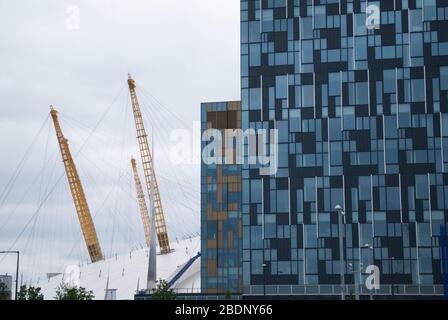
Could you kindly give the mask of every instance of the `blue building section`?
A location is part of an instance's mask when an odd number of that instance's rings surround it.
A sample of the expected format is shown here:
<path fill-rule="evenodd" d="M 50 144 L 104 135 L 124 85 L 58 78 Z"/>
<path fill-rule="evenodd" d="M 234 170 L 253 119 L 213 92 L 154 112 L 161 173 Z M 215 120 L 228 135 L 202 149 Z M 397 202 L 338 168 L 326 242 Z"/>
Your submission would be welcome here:
<path fill-rule="evenodd" d="M 444 290 L 444 294 L 445 300 L 448 300 L 448 240 L 447 229 L 446 225 L 441 225 L 440 228 L 440 246 L 441 256 L 442 270 L 443 278 Z"/>
<path fill-rule="evenodd" d="M 202 137 L 201 150 L 206 150 L 206 146 L 216 140 L 222 141 L 222 148 L 218 147 L 209 153 L 202 155 L 201 174 L 201 293 L 217 295 L 242 294 L 242 253 L 241 249 L 242 239 L 241 212 L 241 166 L 236 163 L 212 163 L 208 160 L 217 156 L 218 150 L 222 150 L 222 157 L 226 157 L 227 151 L 225 141 L 226 130 L 233 130 L 241 128 L 241 120 L 240 101 L 236 102 L 227 102 L 205 103 L 201 105 L 201 125 Z M 206 130 L 216 130 L 221 134 L 221 138 L 207 136 Z"/>
<path fill-rule="evenodd" d="M 253 294 L 267 287 L 273 293 L 301 291 L 300 286 L 336 285 L 340 283 L 338 217 L 334 209 L 337 204 L 345 210 L 344 250 L 346 283 L 354 285 L 356 276 L 361 284 L 366 280 L 363 271 L 370 263 L 379 267 L 382 291 L 390 294 L 393 286 L 398 293 L 406 294 L 411 287 L 421 292 L 442 294 L 443 277 L 440 244 L 440 227 L 448 223 L 448 31 L 448 2 L 432 0 L 374 1 L 350 0 L 241 0 L 241 124 L 243 129 L 278 129 L 278 171 L 272 176 L 260 176 L 259 165 L 242 164 L 242 262 L 244 293 Z M 378 9 L 379 23 L 372 28 L 371 8 Z"/>

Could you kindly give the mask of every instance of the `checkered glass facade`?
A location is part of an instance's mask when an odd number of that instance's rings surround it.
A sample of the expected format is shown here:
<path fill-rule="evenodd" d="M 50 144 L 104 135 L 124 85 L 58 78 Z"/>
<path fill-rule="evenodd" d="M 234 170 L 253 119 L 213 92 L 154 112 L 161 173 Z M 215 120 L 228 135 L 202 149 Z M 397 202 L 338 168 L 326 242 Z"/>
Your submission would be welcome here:
<path fill-rule="evenodd" d="M 236 161 L 229 163 L 225 162 L 221 164 L 211 163 L 205 158 L 214 158 L 219 150 L 215 150 L 204 156 L 201 166 L 201 292 L 205 294 L 242 294 L 242 254 L 241 250 L 242 238 L 241 213 L 241 167 Z M 222 156 L 226 157 L 227 152 L 225 139 L 226 131 L 241 128 L 241 119 L 240 102 L 216 102 L 214 103 L 202 103 L 201 111 L 202 151 L 217 137 L 208 137 L 205 132 L 209 129 L 216 129 L 221 133 L 222 151 Z"/>
<path fill-rule="evenodd" d="M 338 217 L 334 207 L 341 204 L 345 211 L 344 251 L 347 262 L 345 272 L 346 283 L 354 283 L 353 276 L 359 268 L 372 264 L 379 266 L 382 284 L 442 284 L 439 244 L 440 225 L 448 222 L 448 1 L 432 0 L 374 1 L 348 0 L 241 0 L 241 116 L 243 129 L 278 129 L 278 170 L 275 175 L 261 176 L 257 165 L 244 164 L 242 168 L 243 281 L 246 293 L 253 285 L 299 285 L 336 284 L 340 283 L 339 268 Z M 365 244 L 373 247 L 373 261 L 369 261 L 370 251 Z M 365 275 L 361 273 L 359 281 L 364 281 Z M 380 20 L 374 20 L 376 11 Z"/>

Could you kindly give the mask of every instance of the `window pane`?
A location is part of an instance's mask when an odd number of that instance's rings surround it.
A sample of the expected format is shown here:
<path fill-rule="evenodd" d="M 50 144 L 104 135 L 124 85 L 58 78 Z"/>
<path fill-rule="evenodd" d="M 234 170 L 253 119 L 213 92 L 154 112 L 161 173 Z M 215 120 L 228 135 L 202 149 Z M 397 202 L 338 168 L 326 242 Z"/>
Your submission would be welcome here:
<path fill-rule="evenodd" d="M 422 23 L 422 14 L 421 9 L 417 9 L 415 10 L 410 10 L 410 16 L 409 20 L 410 30 L 411 32 L 422 31 L 423 24 Z"/>
<path fill-rule="evenodd" d="M 287 97 L 287 77 L 285 76 L 277 76 L 276 79 L 276 98 L 279 99 L 286 99 Z"/>
<path fill-rule="evenodd" d="M 422 79 L 415 79 L 413 80 L 412 81 L 412 101 L 415 102 L 421 102 L 425 101 L 424 82 L 424 80 Z"/>
<path fill-rule="evenodd" d="M 303 86 L 302 87 L 302 107 L 313 107 L 314 105 L 314 90 L 313 85 L 305 85 Z"/>

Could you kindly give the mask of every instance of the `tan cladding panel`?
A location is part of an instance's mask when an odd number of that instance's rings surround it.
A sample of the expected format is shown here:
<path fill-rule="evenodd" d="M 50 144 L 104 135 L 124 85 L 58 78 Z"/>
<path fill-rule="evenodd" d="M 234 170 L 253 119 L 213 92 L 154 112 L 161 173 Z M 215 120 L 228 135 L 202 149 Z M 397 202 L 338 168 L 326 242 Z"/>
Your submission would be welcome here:
<path fill-rule="evenodd" d="M 227 110 L 241 110 L 241 101 L 230 101 L 226 102 L 227 106 Z M 213 108 L 213 102 L 209 102 L 211 103 L 206 103 L 207 111 L 208 112 L 212 112 Z"/>
<path fill-rule="evenodd" d="M 229 183 L 228 186 L 228 191 L 231 192 L 241 192 L 241 184 L 239 183 Z"/>
<path fill-rule="evenodd" d="M 228 175 L 230 176 L 225 176 L 224 181 L 228 183 L 241 183 L 241 176 L 239 175 Z"/>
<path fill-rule="evenodd" d="M 228 206 L 228 210 L 231 211 L 238 211 L 239 209 L 238 203 L 229 203 Z"/>
<path fill-rule="evenodd" d="M 217 264 L 216 260 L 208 260 L 207 263 L 207 275 L 210 276 L 216 276 L 217 274 Z"/>
<path fill-rule="evenodd" d="M 233 232 L 230 230 L 228 231 L 227 240 L 228 238 L 227 243 L 228 241 L 227 246 L 229 248 L 233 248 Z"/>
<path fill-rule="evenodd" d="M 228 102 L 227 107 L 228 110 L 240 110 L 241 108 L 241 102 L 239 101 L 235 101 L 231 102 Z"/>
<path fill-rule="evenodd" d="M 240 128 L 240 122 L 241 120 L 239 111 L 211 111 L 207 113 L 207 129 L 236 129 Z"/>
<path fill-rule="evenodd" d="M 209 294 L 218 294 L 223 293 L 223 289 L 217 288 L 208 288 L 207 291 Z"/>
<path fill-rule="evenodd" d="M 207 240 L 207 248 L 210 249 L 216 249 L 217 247 L 217 241 L 215 240 Z"/>
<path fill-rule="evenodd" d="M 222 230 L 222 221 L 218 221 L 218 248 L 221 248 L 222 246 L 223 241 L 222 237 L 223 239 Z"/>
<path fill-rule="evenodd" d="M 223 221 L 228 219 L 228 213 L 224 211 L 218 212 L 210 211 L 207 215 L 207 220 L 210 221 Z"/>

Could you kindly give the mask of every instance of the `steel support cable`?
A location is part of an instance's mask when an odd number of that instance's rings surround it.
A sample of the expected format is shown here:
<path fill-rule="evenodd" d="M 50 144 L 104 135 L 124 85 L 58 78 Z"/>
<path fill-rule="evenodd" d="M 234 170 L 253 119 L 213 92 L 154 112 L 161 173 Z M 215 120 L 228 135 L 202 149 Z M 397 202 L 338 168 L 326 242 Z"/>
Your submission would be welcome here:
<path fill-rule="evenodd" d="M 91 160 L 90 159 L 86 157 L 86 160 L 87 158 L 90 162 Z M 193 209 L 191 208 L 189 209 L 193 211 Z M 181 190 L 184 192 L 184 191 L 182 188 Z M 125 222 L 127 220 L 126 218 Z M 110 142 L 110 139 L 109 140 Z M 184 206 L 185 206 L 185 205 L 184 204 Z M 131 228 L 132 230 L 132 227 Z"/>
<path fill-rule="evenodd" d="M 27 239 L 27 244 L 26 242 L 25 247 L 22 251 L 22 254 L 24 259 L 22 259 L 22 265 L 28 265 L 32 264 L 32 258 L 26 253 L 28 252 L 26 247 L 28 246 L 29 242 L 33 236 L 35 232 L 35 227 L 37 220 L 37 216 L 36 216 L 33 222 L 33 224 L 31 234 Z M 32 274 L 34 270 L 31 266 L 30 270 L 32 270 L 31 275 L 29 275 L 30 281 L 31 281 L 33 274 Z M 31 249 L 34 245 L 34 241 L 31 245 Z M 29 251 L 33 252 L 32 250 Z"/>
<path fill-rule="evenodd" d="M 115 192 L 114 203 L 115 203 L 113 211 L 114 212 L 112 222 L 112 232 L 110 246 L 110 256 L 112 256 L 114 239 L 115 237 L 115 232 L 116 222 L 118 209 L 118 194 L 116 186 L 115 188 Z M 110 262 L 109 260 L 109 266 L 108 275 L 109 277 L 110 266 Z"/>
<path fill-rule="evenodd" d="M 121 198 L 119 192 L 118 186 L 120 186 L 121 178 L 122 174 L 115 183 L 115 203 L 113 219 L 112 231 L 112 235 L 110 249 L 110 255 L 112 256 L 114 242 L 116 225 L 117 215 L 118 212 L 120 212 L 119 208 L 121 203 Z M 119 163 L 120 171 L 122 166 L 123 161 L 123 157 L 124 143 L 125 143 L 124 138 L 121 142 L 121 150 Z M 122 130 L 125 131 L 126 129 L 126 121 L 124 121 Z M 122 118 L 126 120 L 128 112 L 125 108 L 125 116 Z M 109 276 L 111 259 L 109 262 L 108 273 L 108 278 Z M 124 237 L 125 239 L 123 240 L 129 240 Z M 129 246 L 129 241 L 128 244 Z"/>
<path fill-rule="evenodd" d="M 129 129 L 129 118 L 130 114 L 129 109 L 130 111 L 129 104 L 129 99 L 127 99 L 126 108 L 124 108 L 124 116 L 122 119 L 124 120 L 122 124 L 122 133 L 121 135 L 122 139 L 120 159 L 119 163 L 120 165 L 120 169 L 123 168 L 122 170 L 127 173 L 128 171 L 123 169 L 124 163 L 126 168 L 128 168 L 128 163 L 125 159 L 124 154 L 125 145 L 127 140 L 127 134 L 130 130 Z M 118 192 L 118 187 L 124 191 L 124 187 L 121 184 L 121 177 L 120 177 L 117 182 L 117 194 Z M 128 233 L 128 238 L 123 239 L 128 242 L 128 246 L 131 246 L 130 238 Z M 129 219 L 125 219 L 125 221 L 130 222 Z M 120 199 L 120 205 L 122 201 L 122 200 L 121 196 Z M 116 210 L 119 211 L 121 216 L 121 210 Z M 128 223 L 129 228 L 130 227 L 130 223 Z M 115 216 L 114 220 L 115 218 L 116 220 L 116 214 Z M 132 230 L 132 227 L 129 229 Z M 125 193 L 127 192 L 122 192 Z M 117 199 L 118 201 L 118 196 Z M 137 234 L 139 233 L 134 233 Z M 111 249 L 112 251 L 112 246 Z"/>
<path fill-rule="evenodd" d="M 141 87 L 137 87 L 138 89 L 138 90 L 142 91 L 143 95 L 146 95 L 146 93 L 163 109 L 164 109 L 174 117 L 178 119 L 181 122 L 188 128 L 188 124 L 181 118 L 167 107 L 154 96 L 149 92 L 144 89 L 142 85 Z"/>
<path fill-rule="evenodd" d="M 111 177 L 107 174 L 105 172 L 101 167 L 97 166 L 95 162 L 88 156 L 83 152 L 80 152 L 80 155 L 92 164 L 100 172 L 105 176 L 109 178 Z M 124 220 L 127 222 L 128 226 L 131 230 L 135 231 L 134 226 L 130 225 L 127 218 Z M 109 165 L 115 168 L 119 171 L 123 170 L 121 169 L 122 165 L 118 167 L 114 164 Z M 123 141 L 119 141 L 123 144 L 121 150 L 125 149 L 124 148 L 125 139 L 121 140 Z M 115 177 L 110 179 L 113 184 L 116 184 L 115 180 L 116 178 Z M 126 108 L 125 110 L 126 114 L 124 118 L 126 119 L 129 113 L 128 112 Z M 132 199 L 136 198 L 129 193 L 127 195 Z M 86 176 L 87 172 L 81 168 L 82 172 L 83 170 Z M 102 161 L 107 164 L 108 164 L 107 161 Z M 127 127 L 125 122 L 123 123 L 125 123 L 124 127 Z M 125 193 L 127 192 L 121 187 Z M 122 152 L 121 154 L 121 158 L 123 157 Z M 129 176 L 129 181 L 131 181 L 130 177 Z M 93 181 L 97 180 L 92 178 Z M 126 128 L 123 130 L 126 131 Z M 127 173 L 129 172 L 124 172 Z M 120 179 L 122 178 L 121 176 Z"/>
<path fill-rule="evenodd" d="M 165 180 L 165 181 L 174 183 L 178 184 L 183 188 L 184 188 L 185 193 L 190 193 L 190 195 L 195 195 L 200 194 L 200 189 L 192 190 L 195 187 L 192 185 L 188 185 L 185 183 L 178 181 L 175 180 L 164 175 L 159 175 L 161 180 Z"/>
<path fill-rule="evenodd" d="M 27 252 L 28 246 L 32 238 L 33 240 L 35 233 L 35 229 L 37 221 L 37 216 L 33 219 L 32 226 L 30 231 L 30 235 L 27 239 L 23 248 L 23 252 Z M 32 246 L 34 245 L 34 241 L 31 245 Z"/>
<path fill-rule="evenodd" d="M 49 118 L 48 114 L 41 126 L 31 143 L 27 149 L 24 155 L 14 171 L 12 176 L 11 177 L 8 181 L 0 195 L 0 209 L 2 208 L 6 200 L 14 186 L 15 183 L 22 170 L 24 164 L 28 156 L 37 140 L 41 133 L 44 127 Z"/>
<path fill-rule="evenodd" d="M 40 239 L 41 232 L 39 232 L 39 228 L 36 228 L 36 225 L 38 225 L 38 221 L 43 220 L 46 215 L 37 215 L 35 218 L 35 222 L 32 228 L 34 228 L 32 236 L 33 240 L 36 238 L 40 240 L 38 241 L 33 241 L 32 244 L 32 251 L 34 254 L 30 257 L 32 274 L 31 275 L 31 281 L 33 281 L 35 277 L 36 271 L 36 261 L 37 257 L 41 256 L 44 240 Z"/>
<path fill-rule="evenodd" d="M 55 174 L 56 170 L 55 171 L 58 162 L 60 158 L 59 152 L 55 151 L 54 156 L 53 164 L 51 167 L 52 169 L 49 177 L 47 183 L 43 192 L 43 194 L 46 194 L 51 184 L 51 180 L 52 181 Z"/>
<path fill-rule="evenodd" d="M 93 164 L 97 169 L 103 171 L 100 167 L 95 164 L 95 162 L 83 153 L 82 152 L 82 156 L 87 160 Z M 103 163 L 107 164 L 107 165 L 112 167 L 115 169 L 119 170 L 122 168 L 117 167 L 116 164 L 114 164 L 103 159 Z M 169 180 L 164 175 L 160 175 L 162 179 Z M 132 181 L 132 178 L 130 174 L 129 177 L 129 181 Z M 171 182 L 175 182 L 175 180 L 170 180 Z M 180 184 L 180 182 L 176 182 L 179 184 Z M 183 185 L 186 186 L 186 184 Z"/>
<path fill-rule="evenodd" d="M 33 239 L 31 247 L 32 256 L 31 254 L 30 259 L 30 263 L 32 272 L 31 277 L 31 281 L 33 280 L 36 268 L 35 268 L 37 256 L 39 257 L 43 246 L 42 242 L 46 241 L 39 238 L 40 234 L 39 229 L 35 227 L 38 226 L 38 222 L 40 219 L 39 215 L 35 217 L 35 218 L 31 228 L 31 231 L 24 248 L 23 247 L 23 252 L 26 253 L 28 248 L 29 240 Z M 40 180 L 38 196 L 38 201 L 42 201 L 42 190 L 44 182 L 44 178 L 47 166 L 47 155 L 49 142 L 49 138 L 51 127 L 51 123 L 49 122 L 47 133 L 47 137 L 45 143 L 44 153 L 42 165 L 40 172 Z M 40 239 L 37 243 L 33 240 L 37 238 Z M 38 250 L 36 255 L 36 248 L 41 248 Z"/>
<path fill-rule="evenodd" d="M 96 188 L 101 184 L 97 183 L 95 178 L 94 178 L 83 169 L 81 168 L 80 170 L 83 174 L 88 180 L 90 185 L 94 184 Z M 113 181 L 111 188 L 111 192 L 116 192 L 118 195 L 118 190 L 119 188 L 125 190 L 121 186 L 120 182 L 123 176 L 123 174 L 121 174 L 118 179 L 120 180 L 116 181 Z M 129 220 L 127 219 L 123 219 L 123 220 L 128 226 L 132 231 L 134 234 L 135 232 L 135 226 L 131 225 Z M 117 199 L 117 194 L 114 199 Z M 94 218 L 97 216 L 95 213 Z M 128 196 L 131 198 L 131 195 Z M 105 203 L 106 201 L 102 202 Z"/>
<path fill-rule="evenodd" d="M 77 221 L 76 216 L 77 215 L 69 215 L 71 219 L 71 224 L 74 228 L 71 230 L 76 230 L 76 232 L 72 232 L 72 238 L 70 242 L 74 244 L 72 248 L 69 252 L 67 256 L 71 258 L 74 251 L 77 249 L 76 254 L 76 260 L 79 262 L 83 261 L 87 259 L 88 259 L 88 254 L 82 249 L 85 248 L 81 246 L 82 242 L 82 234 L 80 230 L 79 229 L 79 221 Z M 67 186 L 65 184 L 64 187 L 64 194 L 68 195 L 70 191 L 69 191 Z"/>
<path fill-rule="evenodd" d="M 144 98 L 148 96 L 149 95 L 160 107 L 161 108 L 165 110 L 169 113 L 174 117 L 176 118 L 185 125 L 186 128 L 188 128 L 188 124 L 176 114 L 172 112 L 169 108 L 165 107 L 159 100 L 150 93 L 146 94 L 147 93 L 145 89 L 141 86 L 138 86 L 137 89 L 139 92 Z M 165 123 L 170 124 L 172 123 L 171 119 L 167 119 L 169 120 L 162 122 Z M 146 104 L 143 103 L 142 105 L 144 109 Z M 152 113 L 150 114 L 156 114 L 156 112 Z M 177 176 L 176 179 L 178 181 Z"/>
<path fill-rule="evenodd" d="M 117 211 L 115 211 L 113 218 L 113 223 L 111 239 L 110 248 L 110 255 L 108 265 L 107 277 L 107 281 L 109 282 L 110 270 L 112 259 L 113 248 L 115 233 L 116 221 Z M 106 292 L 106 296 L 107 294 L 109 292 Z"/>
<path fill-rule="evenodd" d="M 104 173 L 105 171 L 106 170 L 102 169 L 98 166 L 96 164 L 89 156 L 87 156 L 85 152 L 80 152 L 78 153 L 82 156 L 92 164 L 99 170 Z M 118 166 L 115 164 L 104 159 L 101 159 L 102 162 L 108 166 L 109 166 L 116 170 L 120 171 L 123 169 L 119 166 Z M 116 178 L 115 177 L 110 179 L 113 181 L 115 181 Z M 123 142 L 121 139 L 119 142 L 123 144 Z M 109 179 L 110 176 L 105 174 Z M 133 177 L 129 176 L 129 180 L 130 179 Z M 107 141 L 110 142 L 110 139 Z M 118 141 L 118 139 L 116 140 Z"/>
<path fill-rule="evenodd" d="M 41 177 L 39 189 L 39 200 L 41 200 L 42 194 L 42 189 L 44 177 L 45 169 L 46 171 L 47 159 L 48 147 L 49 143 L 49 139 L 51 127 L 51 123 L 49 122 L 48 121 L 48 126 L 47 135 L 44 152 L 44 156 L 42 164 L 41 173 Z"/>
<path fill-rule="evenodd" d="M 176 170 L 173 170 L 175 177 L 174 183 L 176 183 L 180 189 L 185 199 L 187 199 L 187 197 L 185 193 L 185 190 L 180 183 L 177 175 Z M 170 119 L 167 119 L 163 113 L 162 112 L 159 116 L 161 116 L 163 119 L 159 122 L 164 123 L 171 123 Z M 164 108 L 162 104 L 160 102 L 160 106 L 164 109 L 171 113 L 172 112 L 168 109 Z M 157 112 L 152 112 L 150 113 L 156 117 L 158 116 L 158 114 Z M 147 104 L 143 104 L 143 107 L 147 106 L 145 105 Z M 199 200 L 195 200 L 196 203 Z M 162 145 L 164 145 L 163 142 Z M 182 119 L 181 121 L 183 122 Z"/>
<path fill-rule="evenodd" d="M 105 132 L 99 132 L 98 129 L 95 133 L 95 134 L 101 144 L 106 146 L 109 147 L 109 143 L 111 145 L 115 142 L 121 143 L 123 141 L 116 138 L 116 137 Z M 74 120 L 74 118 L 73 117 L 67 116 L 67 114 L 60 112 L 60 114 L 65 117 L 63 118 L 66 120 L 67 117 L 69 117 L 69 121 L 65 121 L 65 124 L 66 125 L 73 129 L 77 131 L 79 129 L 83 130 L 86 129 L 91 130 L 95 130 L 91 127 L 86 125 L 82 125 L 81 122 Z"/>
<path fill-rule="evenodd" d="M 55 269 L 53 269 L 54 262 L 57 250 L 51 250 L 56 242 L 57 244 L 57 239 L 61 238 L 61 237 L 65 239 L 70 232 L 73 224 L 71 219 L 64 219 L 64 222 L 60 222 L 61 215 L 57 214 L 58 215 L 51 214 L 52 219 L 50 220 L 51 226 L 50 224 L 49 230 L 56 230 L 55 232 L 51 232 L 50 237 L 48 241 L 49 247 L 48 251 L 51 257 L 47 259 L 49 272 Z M 65 193 L 57 192 L 55 201 L 56 212 L 63 212 L 62 198 L 62 194 L 67 194 Z M 59 226 L 58 228 L 54 228 L 54 226 Z M 64 192 L 66 187 L 64 184 Z"/>
<path fill-rule="evenodd" d="M 156 117 L 160 117 L 163 119 L 158 118 L 158 121 L 155 123 L 171 123 L 171 119 L 168 118 L 162 113 L 159 114 L 157 111 L 153 112 L 153 110 L 148 107 L 146 107 L 146 104 L 143 104 L 143 108 L 147 108 L 148 110 L 148 114 L 150 113 Z M 169 154 L 169 152 L 166 148 L 164 141 L 162 141 L 161 146 L 168 152 L 165 152 Z M 179 181 L 175 170 L 173 170 L 175 175 L 176 181 Z M 149 117 L 148 115 L 147 117 Z M 146 113 L 145 114 L 146 116 Z"/>
<path fill-rule="evenodd" d="M 100 206 L 98 210 L 94 213 L 93 218 L 95 219 L 104 208 L 109 198 L 115 190 L 116 185 L 112 185 L 108 193 L 103 202 Z M 73 252 L 73 251 L 78 244 L 78 243 L 81 239 L 82 235 L 80 235 L 78 240 L 75 245 L 74 245 L 70 251 L 69 256 L 71 256 Z M 124 219 L 125 222 L 128 223 L 127 219 Z M 128 226 L 132 229 L 134 227 L 130 226 Z M 123 175 L 123 174 L 124 173 L 120 174 Z"/>
<path fill-rule="evenodd" d="M 62 179 L 63 175 L 60 176 L 60 177 L 51 189 L 50 191 L 39 205 L 37 209 L 33 214 L 30 219 L 29 219 L 16 238 L 13 243 L 9 248 L 8 251 L 11 251 L 14 246 L 15 246 L 17 242 L 26 230 L 32 221 L 40 212 L 44 204 L 56 188 L 56 187 Z M 0 260 L 0 264 L 2 263 L 4 258 Z"/>
<path fill-rule="evenodd" d="M 65 123 L 69 123 L 73 128 L 92 131 L 94 129 L 93 127 L 82 122 L 78 120 L 78 119 L 63 111 L 58 111 L 60 115 L 64 116 L 65 122 Z M 114 140 L 118 140 L 115 136 L 111 135 L 107 130 L 104 130 L 100 128 L 95 129 L 95 134 L 99 137 L 109 141 L 112 139 Z"/>
<path fill-rule="evenodd" d="M 10 250 L 14 247 L 18 240 L 23 234 L 28 227 L 34 217 L 39 214 L 40 210 L 41 210 L 43 205 L 54 191 L 59 183 L 62 179 L 64 175 L 64 173 L 59 176 L 56 182 L 44 198 L 39 204 L 37 210 L 33 213 L 32 217 L 28 220 L 24 227 L 20 232 L 18 236 L 14 241 L 9 250 Z M 125 87 L 124 84 L 120 92 L 114 100 L 108 107 L 102 115 L 96 124 L 93 129 L 85 140 L 80 149 L 74 156 L 75 159 L 79 153 L 84 147 L 100 124 L 104 119 L 107 114 L 108 114 L 112 107 L 121 95 Z M 49 119 L 49 114 L 44 123 Z M 0 261 L 2 264 L 4 258 L 3 257 Z M 37 136 L 33 139 L 36 140 Z M 40 130 L 42 130 L 43 124 Z M 40 136 L 40 131 L 39 134 Z M 1 209 L 1 204 L 0 207 Z"/>
<path fill-rule="evenodd" d="M 172 168 L 171 173 L 172 171 L 176 179 L 172 180 L 172 181 L 177 184 L 184 197 L 185 199 L 186 197 L 185 192 L 183 187 L 180 185 L 178 176 L 176 172 L 175 168 Z M 164 119 L 167 121 L 157 121 L 162 123 L 166 122 L 170 122 L 169 121 L 168 119 Z M 163 145 L 165 144 L 163 143 L 161 144 L 164 149 L 167 148 Z M 144 107 L 145 107 L 144 103 L 143 106 Z"/>
<path fill-rule="evenodd" d="M 95 167 L 96 171 L 100 173 L 108 179 L 113 186 L 111 187 L 114 188 L 119 187 L 123 192 L 125 194 L 133 201 L 135 201 L 135 195 L 134 195 L 124 188 L 121 184 L 117 184 L 116 179 L 115 177 L 112 177 L 101 168 L 103 167 L 98 166 L 92 159 L 83 152 L 81 152 L 80 155 L 83 158 L 88 161 L 91 165 Z M 120 182 L 125 176 L 130 184 L 131 180 L 131 179 L 128 172 L 121 169 L 122 168 L 115 167 L 120 173 L 120 178 L 119 176 Z M 96 182 L 96 179 L 91 176 L 84 168 L 80 168 L 84 175 L 94 182 L 97 187 L 100 184 Z M 133 228 L 133 226 L 129 225 L 130 228 Z M 104 161 L 103 162 L 107 164 L 107 163 L 108 162 Z"/>
<path fill-rule="evenodd" d="M 32 242 L 30 246 L 30 241 L 35 238 L 36 231 L 36 227 L 38 219 L 38 215 L 32 219 L 32 224 L 30 236 L 27 239 L 24 246 L 23 251 L 24 253 L 28 252 L 29 245 L 31 249 L 35 246 L 35 242 Z M 39 178 L 43 176 L 43 171 L 40 171 L 40 172 L 36 177 L 33 182 L 29 187 L 20 201 L 16 206 L 11 212 L 10 216 L 12 216 L 20 205 L 21 205 L 23 201 L 29 192 L 33 187 L 35 183 L 39 180 Z M 26 256 L 23 257 L 26 258 L 22 260 L 22 264 L 26 264 L 24 263 L 27 262 Z M 6 226 L 7 222 L 6 222 L 0 230 L 0 232 L 2 228 Z M 33 260 L 29 262 L 33 263 Z M 31 268 L 32 271 L 35 268 Z M 34 250 L 29 251 L 34 252 Z"/>
<path fill-rule="evenodd" d="M 7 225 L 12 216 L 16 213 L 17 209 L 22 205 L 25 199 L 33 188 L 41 176 L 43 172 L 39 172 L 25 191 L 25 192 L 20 199 L 16 204 L 14 208 L 8 215 L 0 227 L 0 234 Z"/>
<path fill-rule="evenodd" d="M 83 143 L 80 148 L 76 153 L 74 157 L 75 159 L 79 156 L 78 155 L 82 153 L 82 151 L 87 144 L 87 143 L 91 138 L 93 135 L 97 130 L 99 126 L 105 118 L 112 108 L 112 107 L 116 102 L 122 94 L 123 91 L 125 87 L 125 85 L 124 84 L 119 93 L 111 104 L 102 115 L 98 122 L 95 125 L 91 130 L 88 136 Z M 62 174 L 60 178 L 63 178 L 61 177 L 65 174 Z"/>

